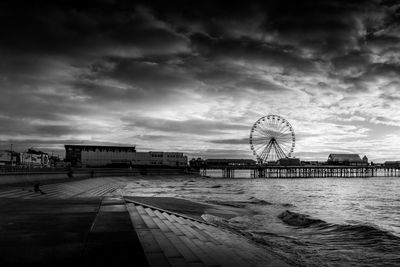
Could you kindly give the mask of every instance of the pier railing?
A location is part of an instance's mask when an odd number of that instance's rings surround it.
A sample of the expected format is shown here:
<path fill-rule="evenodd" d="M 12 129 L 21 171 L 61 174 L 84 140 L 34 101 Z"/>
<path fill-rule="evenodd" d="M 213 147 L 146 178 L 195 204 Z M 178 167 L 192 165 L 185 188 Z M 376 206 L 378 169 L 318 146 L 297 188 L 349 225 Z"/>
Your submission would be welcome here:
<path fill-rule="evenodd" d="M 240 170 L 248 170 L 251 178 L 329 178 L 327 177 L 335 178 L 355 178 L 378 177 L 400 177 L 400 167 L 369 166 L 212 166 L 208 167 L 204 167 L 200 169 L 200 174 L 207 177 L 207 170 L 220 170 L 223 178 L 235 178 L 235 171 Z"/>

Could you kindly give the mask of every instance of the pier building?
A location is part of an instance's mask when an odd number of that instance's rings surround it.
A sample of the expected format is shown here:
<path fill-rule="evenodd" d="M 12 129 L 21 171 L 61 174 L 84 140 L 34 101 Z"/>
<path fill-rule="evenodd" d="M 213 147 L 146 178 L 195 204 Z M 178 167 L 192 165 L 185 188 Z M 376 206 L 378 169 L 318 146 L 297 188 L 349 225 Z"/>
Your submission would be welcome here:
<path fill-rule="evenodd" d="M 362 160 L 361 157 L 357 154 L 330 154 L 328 158 L 327 163 L 329 165 L 338 165 L 357 166 L 364 166 L 368 165 L 368 159 L 365 155 Z"/>
<path fill-rule="evenodd" d="M 205 165 L 208 166 L 212 167 L 213 166 L 252 166 L 256 165 L 256 161 L 249 159 L 206 159 L 205 161 Z"/>
<path fill-rule="evenodd" d="M 277 161 L 277 164 L 280 166 L 300 166 L 301 164 L 300 159 L 298 158 L 282 158 Z"/>
<path fill-rule="evenodd" d="M 385 163 L 384 161 L 384 166 L 387 167 L 394 167 L 399 168 L 400 166 L 400 161 L 386 161 Z"/>

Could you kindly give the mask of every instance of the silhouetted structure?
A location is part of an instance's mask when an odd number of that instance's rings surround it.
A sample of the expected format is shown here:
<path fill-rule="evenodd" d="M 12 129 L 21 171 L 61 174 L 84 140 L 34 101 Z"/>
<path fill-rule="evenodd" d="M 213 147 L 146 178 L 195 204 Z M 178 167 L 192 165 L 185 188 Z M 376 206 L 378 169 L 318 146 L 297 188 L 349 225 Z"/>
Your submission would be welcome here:
<path fill-rule="evenodd" d="M 384 164 L 385 167 L 392 167 L 399 168 L 400 166 L 400 161 L 386 161 Z"/>
<path fill-rule="evenodd" d="M 205 167 L 205 160 L 204 160 L 199 157 L 199 158 L 195 159 L 197 158 L 192 158 L 189 162 L 189 166 L 193 169 L 199 169 Z"/>
<path fill-rule="evenodd" d="M 277 163 L 280 166 L 299 166 L 301 165 L 300 160 L 299 158 L 281 158 L 283 159 L 279 159 Z"/>
<path fill-rule="evenodd" d="M 206 160 L 205 161 L 205 166 L 209 167 L 216 166 L 252 166 L 256 165 L 256 161 L 249 159 L 208 159 Z"/>
<path fill-rule="evenodd" d="M 337 165 L 356 166 L 364 166 L 368 165 L 368 160 L 366 156 L 365 155 L 363 159 L 362 160 L 358 154 L 330 154 L 328 158 L 327 163 L 330 165 Z"/>

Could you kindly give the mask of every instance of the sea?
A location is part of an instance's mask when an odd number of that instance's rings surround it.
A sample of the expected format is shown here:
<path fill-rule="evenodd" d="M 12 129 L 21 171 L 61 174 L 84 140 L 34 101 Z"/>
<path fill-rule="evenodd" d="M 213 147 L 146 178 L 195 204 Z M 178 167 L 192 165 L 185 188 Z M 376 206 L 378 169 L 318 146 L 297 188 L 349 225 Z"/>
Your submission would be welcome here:
<path fill-rule="evenodd" d="M 161 177 L 151 180 L 145 179 L 133 181 L 125 190 L 126 195 L 174 197 L 220 205 L 227 208 L 235 207 L 248 211 L 230 219 L 220 219 L 219 223 L 250 238 L 272 253 L 284 259 L 295 266 L 400 266 L 400 177 L 346 178 L 270 179 L 250 179 L 244 174 L 233 179 L 221 178 L 219 173 L 209 173 L 210 178 L 195 177 L 191 178 L 169 178 Z"/>

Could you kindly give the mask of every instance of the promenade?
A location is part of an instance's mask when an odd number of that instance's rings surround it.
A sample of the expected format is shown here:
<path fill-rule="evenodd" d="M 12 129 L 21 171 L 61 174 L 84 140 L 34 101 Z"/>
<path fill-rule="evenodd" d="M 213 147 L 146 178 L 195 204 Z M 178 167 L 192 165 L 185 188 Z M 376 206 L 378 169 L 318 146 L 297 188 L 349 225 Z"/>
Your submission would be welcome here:
<path fill-rule="evenodd" d="M 0 192 L 0 247 L 0 266 L 113 266 L 129 264 L 135 266 L 289 266 L 266 250 L 242 236 L 204 221 L 200 217 L 202 204 L 174 198 L 157 198 L 129 197 L 123 195 L 123 189 L 133 178 L 113 177 L 115 178 L 100 178 L 49 184 L 39 187 L 45 194 L 34 192 L 32 187 L 15 186 L 1 187 Z"/>

